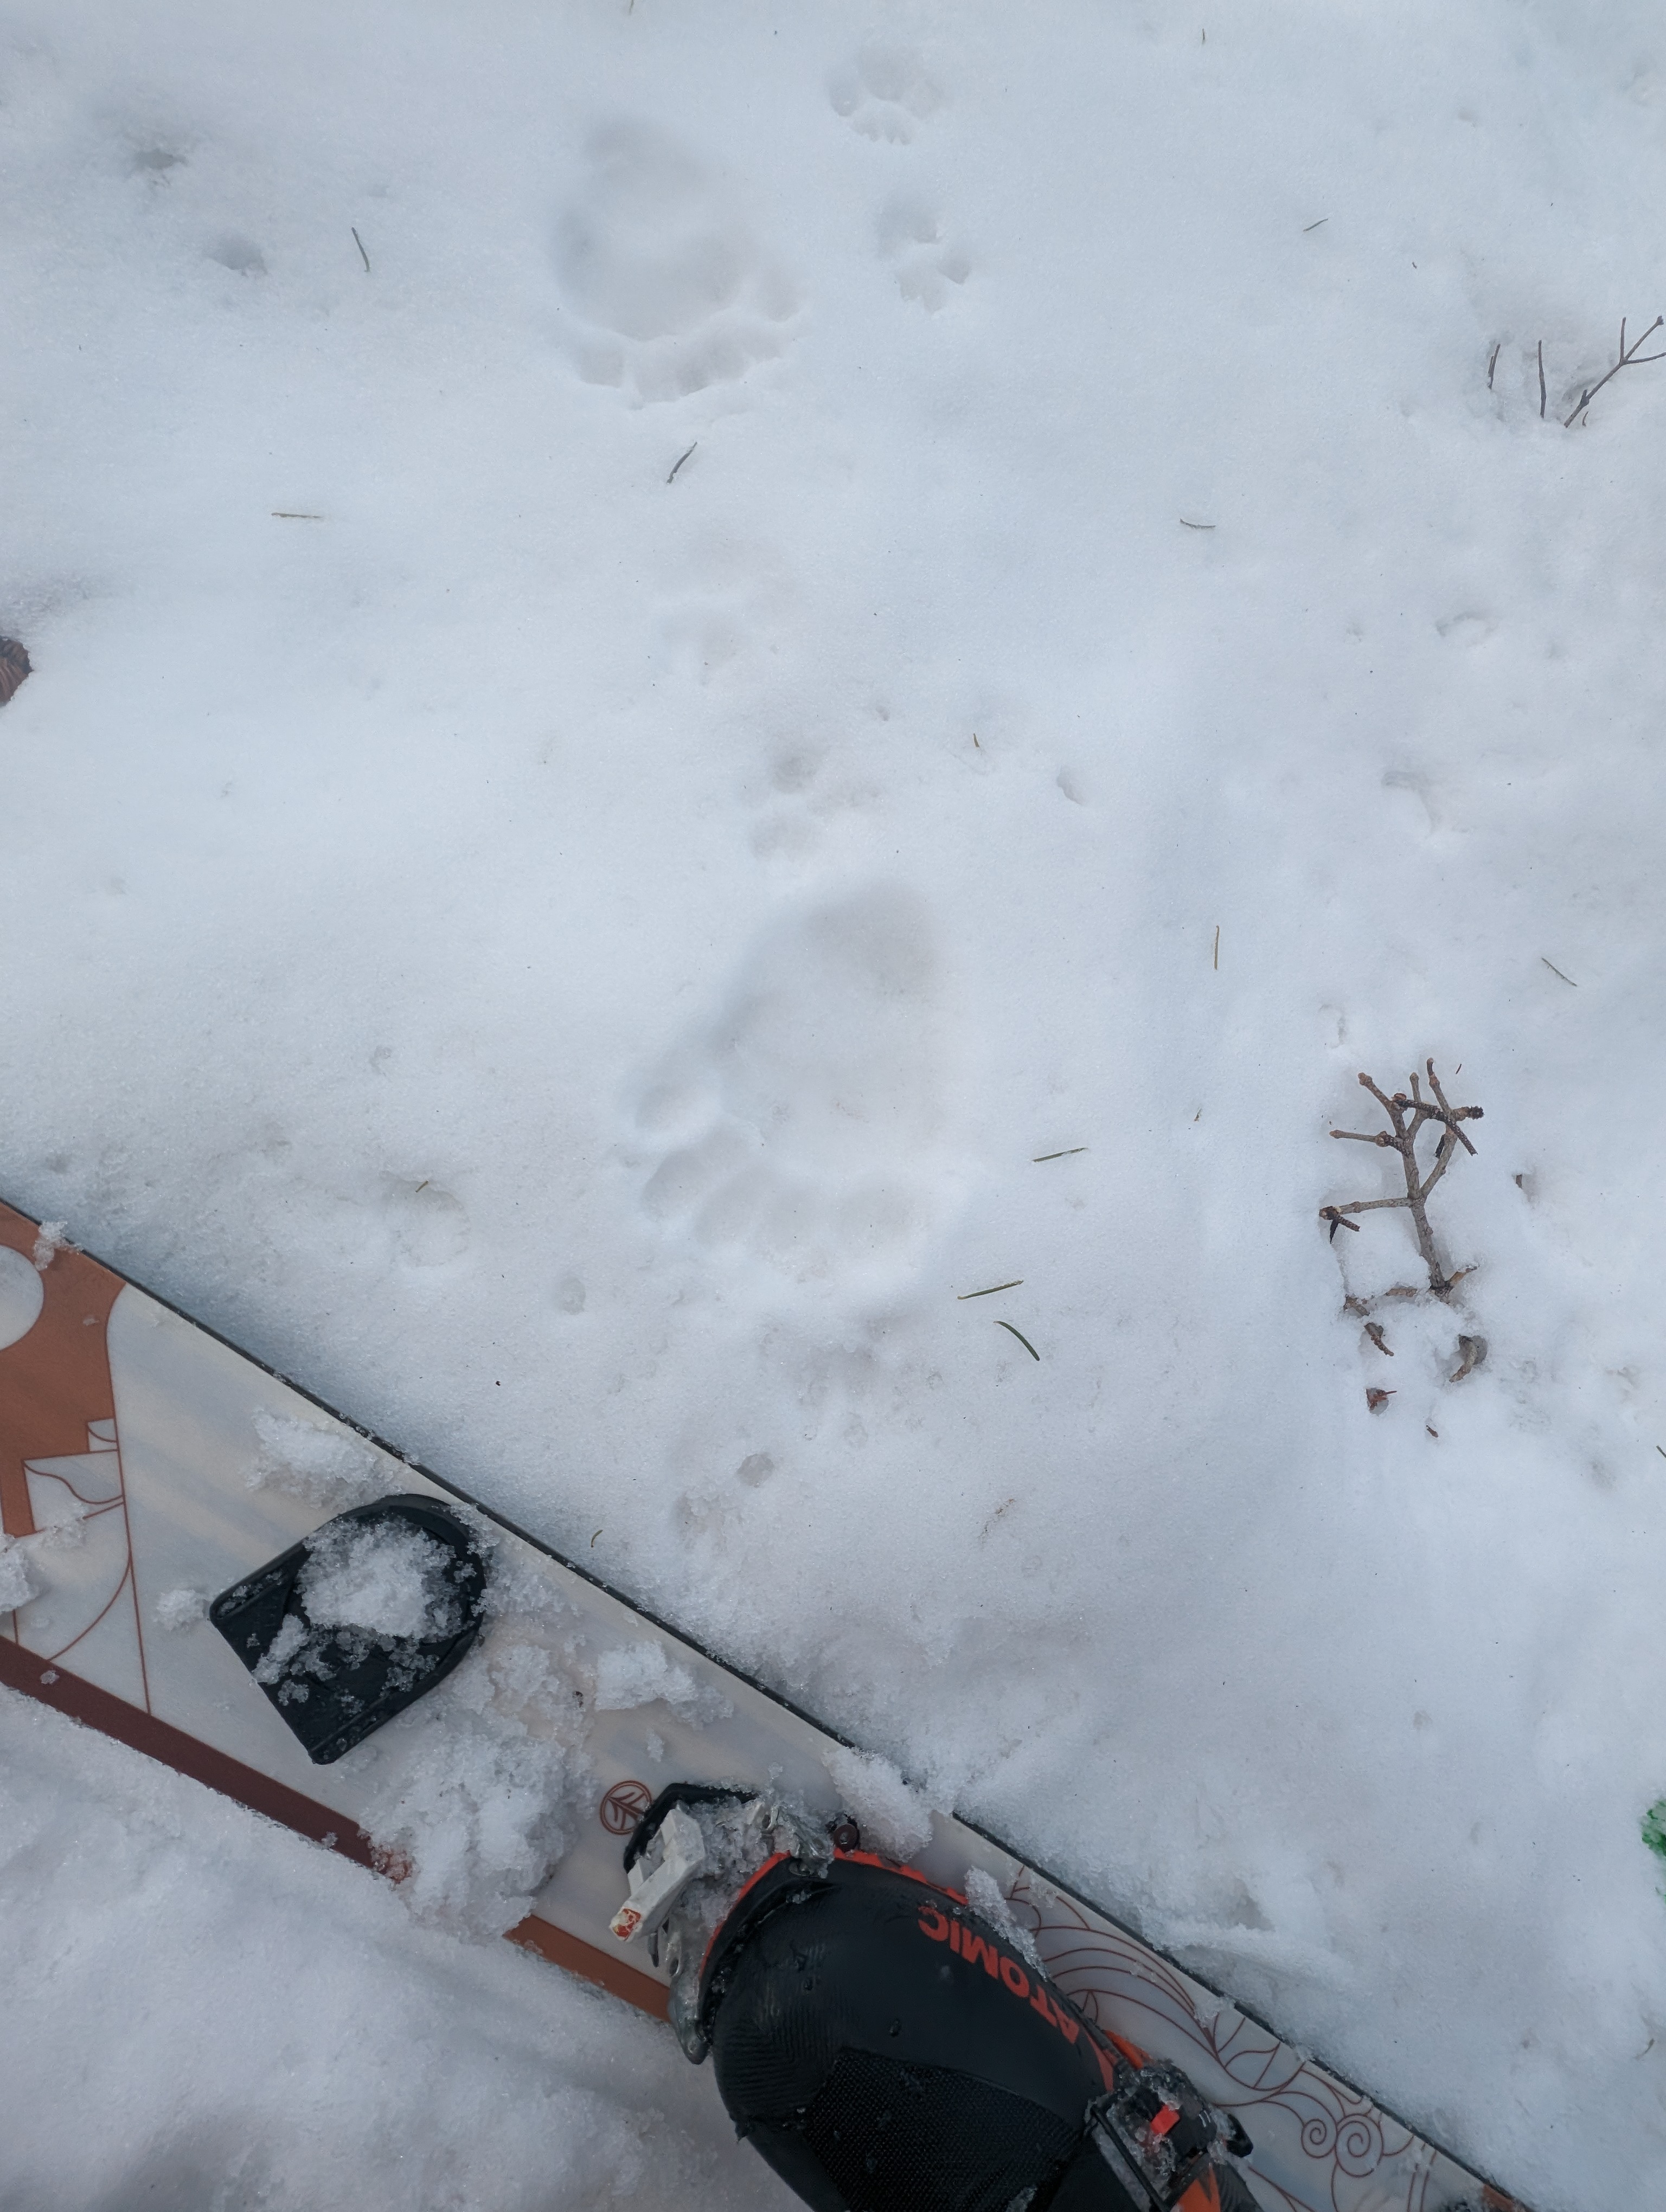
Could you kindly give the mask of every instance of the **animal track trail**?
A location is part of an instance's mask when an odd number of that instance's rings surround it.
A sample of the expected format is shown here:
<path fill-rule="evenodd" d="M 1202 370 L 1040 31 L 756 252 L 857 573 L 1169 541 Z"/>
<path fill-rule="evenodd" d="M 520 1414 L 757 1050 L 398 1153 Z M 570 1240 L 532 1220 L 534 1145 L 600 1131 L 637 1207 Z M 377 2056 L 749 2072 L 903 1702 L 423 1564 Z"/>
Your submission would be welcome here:
<path fill-rule="evenodd" d="M 860 134 L 873 140 L 902 144 L 912 143 L 919 125 L 944 105 L 944 95 L 917 51 L 904 46 L 875 43 L 865 46 L 853 59 L 834 73 L 828 88 L 831 106 Z"/>
<path fill-rule="evenodd" d="M 944 105 L 944 94 L 915 49 L 877 42 L 866 46 L 830 81 L 830 97 L 834 108 L 861 134 L 875 140 L 905 145 L 913 142 L 919 125 Z M 882 213 L 879 226 L 880 253 L 892 264 L 902 295 L 935 314 L 971 273 L 972 263 L 963 247 L 946 237 L 939 212 L 917 200 L 897 200 Z"/>
<path fill-rule="evenodd" d="M 971 272 L 971 262 L 964 249 L 945 237 L 943 219 L 936 210 L 923 203 L 906 200 L 892 202 L 879 218 L 879 234 L 881 254 L 892 264 L 903 298 L 918 302 L 927 313 L 937 313 L 952 295 L 951 288 L 963 286 Z"/>
<path fill-rule="evenodd" d="M 757 1261 L 802 1284 L 876 1281 L 909 1267 L 940 1217 L 948 1192 L 943 1105 L 945 1024 L 939 965 L 930 918 L 911 892 L 881 887 L 821 906 L 758 938 L 715 1014 L 664 1061 L 646 1086 L 635 1115 L 639 1131 L 662 1148 L 641 1194 L 644 1211 L 665 1232 L 712 1252 Z"/>
<path fill-rule="evenodd" d="M 744 376 L 751 367 L 783 352 L 799 301 L 788 277 L 754 234 L 735 188 L 671 135 L 642 122 L 618 122 L 595 131 L 588 143 L 588 176 L 557 224 L 555 261 L 561 289 L 575 323 L 571 350 L 585 380 L 627 387 L 645 404 L 680 398 Z"/>

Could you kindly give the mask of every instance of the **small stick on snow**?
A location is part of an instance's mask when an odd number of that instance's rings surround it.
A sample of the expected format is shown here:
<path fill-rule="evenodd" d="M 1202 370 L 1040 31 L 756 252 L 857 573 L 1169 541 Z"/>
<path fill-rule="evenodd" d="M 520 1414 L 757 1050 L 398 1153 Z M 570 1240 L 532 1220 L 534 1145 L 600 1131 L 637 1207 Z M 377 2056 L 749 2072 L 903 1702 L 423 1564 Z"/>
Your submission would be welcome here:
<path fill-rule="evenodd" d="M 1389 1098 L 1366 1073 L 1360 1073 L 1358 1081 L 1372 1094 L 1387 1115 L 1392 1129 L 1374 1133 L 1332 1129 L 1331 1136 L 1396 1150 L 1401 1154 L 1406 1185 L 1405 1195 L 1321 1207 L 1319 1218 L 1329 1223 L 1332 1243 L 1337 1226 L 1358 1227 L 1343 1218 L 1363 1212 L 1404 1206 L 1411 1214 L 1420 1252 L 1430 1273 L 1430 1287 L 1436 1296 L 1446 1298 L 1467 1269 L 1449 1277 L 1442 1272 L 1426 1212 L 1426 1200 L 1447 1169 L 1459 1143 L 1473 1154 L 1474 1148 L 1460 1124 L 1483 1116 L 1480 1107 L 1450 1108 L 1436 1077 L 1432 1059 L 1426 1061 L 1426 1076 L 1433 1098 L 1424 1098 L 1417 1074 L 1410 1076 L 1410 1095 L 1399 1091 Z M 1417 1159 L 1415 1146 L 1423 1126 L 1431 1121 L 1443 1125 L 1433 1163 L 1426 1176 Z"/>
<path fill-rule="evenodd" d="M 1089 1147 L 1085 1146 L 1071 1148 L 1042 1156 L 1033 1156 L 1031 1164 L 1041 1164 L 1061 1158 L 1073 1156 L 1088 1151 Z"/>
<path fill-rule="evenodd" d="M 1650 356 L 1641 355 L 1639 350 L 1642 344 L 1666 323 L 1666 316 L 1658 316 L 1627 351 L 1626 343 L 1626 319 L 1621 319 L 1619 357 L 1615 363 L 1597 382 L 1584 392 L 1579 403 L 1565 420 L 1564 428 L 1570 428 L 1584 413 L 1595 395 L 1624 368 L 1666 359 L 1666 351 Z"/>
<path fill-rule="evenodd" d="M 957 1302 L 963 1302 L 1018 1287 L 1022 1285 L 1023 1279 L 1017 1279 L 1012 1281 L 996 1285 L 972 1293 L 958 1295 Z"/>
<path fill-rule="evenodd" d="M 697 439 L 675 462 L 666 479 L 667 486 L 674 481 L 675 477 L 684 465 L 697 448 L 698 442 Z"/>
<path fill-rule="evenodd" d="M 368 254 L 356 228 L 351 228 L 351 233 L 363 261 L 365 274 L 372 273 Z"/>
<path fill-rule="evenodd" d="M 1315 222 L 1304 227 L 1303 234 L 1307 234 L 1327 223 L 1329 217 L 1317 219 Z"/>
<path fill-rule="evenodd" d="M 273 519 L 322 520 L 325 519 L 322 514 L 303 512 L 301 511 L 271 511 Z"/>
<path fill-rule="evenodd" d="M 1489 358 L 1487 370 L 1487 389 L 1493 389 L 1496 366 L 1501 348 L 1501 343 L 1495 343 Z"/>
<path fill-rule="evenodd" d="M 1541 956 L 1542 963 L 1547 967 L 1551 972 L 1572 988 L 1578 988 L 1574 980 L 1567 976 L 1544 956 Z"/>
<path fill-rule="evenodd" d="M 1181 525 L 1193 531 L 1206 532 L 1213 532 L 1218 526 L 1213 524 L 1192 521 L 1183 517 L 1180 517 Z"/>
<path fill-rule="evenodd" d="M 1218 924 L 1214 929 L 1213 965 L 1215 971 L 1219 971 L 1219 957 L 1220 934 L 1220 927 Z"/>
<path fill-rule="evenodd" d="M 1379 1352 L 1389 1357 L 1395 1357 L 1394 1352 L 1387 1344 L 1383 1327 L 1380 1322 L 1368 1322 L 1365 1325 L 1365 1333 Z"/>
<path fill-rule="evenodd" d="M 1539 415 L 1541 420 L 1545 419 L 1547 408 L 1547 391 L 1543 360 L 1543 343 L 1541 338 L 1538 343 L 1537 356 L 1540 401 Z"/>

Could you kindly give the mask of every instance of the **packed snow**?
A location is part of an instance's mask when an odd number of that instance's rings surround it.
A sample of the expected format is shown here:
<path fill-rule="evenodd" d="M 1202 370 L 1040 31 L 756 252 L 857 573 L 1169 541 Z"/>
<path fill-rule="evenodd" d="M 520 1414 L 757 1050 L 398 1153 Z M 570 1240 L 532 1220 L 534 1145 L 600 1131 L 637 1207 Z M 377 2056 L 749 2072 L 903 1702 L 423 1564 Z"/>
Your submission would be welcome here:
<path fill-rule="evenodd" d="M 398 1522 L 366 1523 L 344 1521 L 332 1523 L 310 1544 L 295 1587 L 307 1620 L 316 1628 L 357 1631 L 378 1642 L 456 1635 L 464 1624 L 463 1608 L 454 1586 L 456 1554 L 429 1534 Z"/>
<path fill-rule="evenodd" d="M 0 1191 L 817 1712 L 919 1795 L 995 1829 L 1547 2212 L 1666 2196 L 1666 1904 L 1639 1824 L 1665 1789 L 1666 1358 L 1662 1356 L 1662 594 L 1656 514 L 1666 370 L 1639 360 L 1580 402 L 1666 304 L 1666 27 L 1657 7 L 1201 5 L 976 0 L 477 0 L 467 8 L 0 0 L 0 255 L 10 349 L 0 619 L 34 668 L 0 714 Z M 6 2205 L 741 2206 L 786 2201 L 665 2033 L 492 1939 L 559 1836 L 569 1740 L 532 1659 L 521 1734 L 448 1690 L 402 1819 L 454 1842 L 398 1893 L 8 1694 L 0 1697 Z M 1470 1136 L 1429 1200 L 1450 1301 L 1426 1285 L 1405 1209 L 1318 1218 L 1398 1188 L 1377 1102 L 1432 1060 Z M 277 1433 L 253 1472 L 336 1506 L 366 1471 Z M 0 1269 L 0 1333 L 33 1310 L 25 1269 Z"/>
<path fill-rule="evenodd" d="M 321 1510 L 339 1513 L 387 1493 L 388 1480 L 384 1462 L 368 1445 L 337 1429 L 263 1410 L 253 1417 L 258 1448 L 245 1478 L 252 1489 L 275 1488 L 297 1497 Z"/>
<path fill-rule="evenodd" d="M 687 1667 L 671 1660 L 660 1642 L 649 1639 L 599 1653 L 595 1664 L 592 1703 L 598 1711 L 618 1711 L 660 1702 L 680 1717 L 696 1724 L 727 1717 L 733 1709 L 731 1701 L 697 1685 Z"/>

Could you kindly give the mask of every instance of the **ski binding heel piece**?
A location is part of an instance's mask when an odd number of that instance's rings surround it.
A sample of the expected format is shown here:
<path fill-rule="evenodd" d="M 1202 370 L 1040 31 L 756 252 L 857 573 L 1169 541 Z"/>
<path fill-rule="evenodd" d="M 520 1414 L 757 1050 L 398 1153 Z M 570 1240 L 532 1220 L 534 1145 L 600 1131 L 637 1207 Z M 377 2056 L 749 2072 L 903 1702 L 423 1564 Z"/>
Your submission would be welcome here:
<path fill-rule="evenodd" d="M 332 1763 L 438 1684 L 465 1656 L 482 1625 L 487 1568 L 481 1547 L 461 1518 L 431 1498 L 412 1494 L 392 1497 L 344 1512 L 213 1600 L 209 1616 L 315 1764 Z"/>
<path fill-rule="evenodd" d="M 672 1804 L 659 1821 L 654 1839 L 660 1854 L 656 1865 L 648 1867 L 647 1850 L 632 1858 L 629 1869 L 629 1895 L 610 1922 L 611 1931 L 621 1942 L 629 1942 L 661 1925 L 689 1886 L 707 1869 L 706 1843 L 698 1823 L 678 1804 Z"/>

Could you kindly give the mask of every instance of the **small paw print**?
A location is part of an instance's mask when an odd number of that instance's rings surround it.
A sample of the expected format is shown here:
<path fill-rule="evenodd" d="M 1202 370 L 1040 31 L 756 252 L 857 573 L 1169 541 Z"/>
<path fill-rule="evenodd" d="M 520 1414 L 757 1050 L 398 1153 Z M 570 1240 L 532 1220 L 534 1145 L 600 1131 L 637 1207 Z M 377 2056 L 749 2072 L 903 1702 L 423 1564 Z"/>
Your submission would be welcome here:
<path fill-rule="evenodd" d="M 894 204 L 881 219 L 879 235 L 882 254 L 892 264 L 901 295 L 933 313 L 939 311 L 951 295 L 949 288 L 963 286 L 971 272 L 971 262 L 963 248 L 945 239 L 941 217 L 932 210 L 916 204 Z"/>
<path fill-rule="evenodd" d="M 875 43 L 864 47 L 853 60 L 836 73 L 829 87 L 833 109 L 861 134 L 874 140 L 904 144 L 913 143 L 917 125 L 943 104 L 943 93 L 927 73 L 921 56 L 911 48 Z"/>

